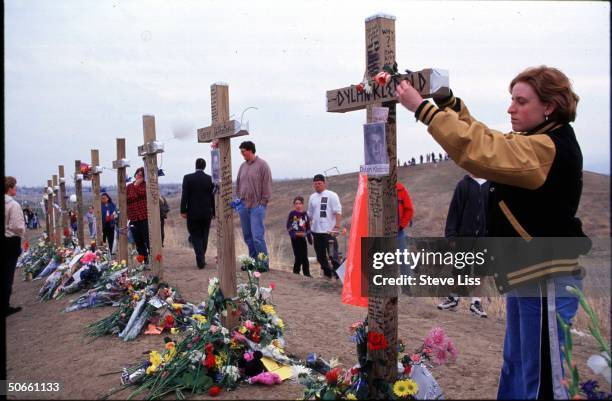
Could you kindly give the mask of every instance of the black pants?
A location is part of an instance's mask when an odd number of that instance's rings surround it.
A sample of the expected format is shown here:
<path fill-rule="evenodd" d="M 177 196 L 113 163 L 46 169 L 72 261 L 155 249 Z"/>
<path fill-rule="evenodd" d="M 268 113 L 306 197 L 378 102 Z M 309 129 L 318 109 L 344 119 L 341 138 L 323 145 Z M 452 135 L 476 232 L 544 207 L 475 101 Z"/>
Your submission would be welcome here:
<path fill-rule="evenodd" d="M 148 256 L 150 247 L 149 242 L 148 221 L 146 218 L 145 220 L 135 221 L 130 221 L 130 229 L 135 242 L 138 254 L 144 256 L 147 263 L 148 261 Z"/>
<path fill-rule="evenodd" d="M 10 304 L 10 299 L 12 292 L 12 288 L 14 277 L 17 260 L 21 252 L 21 241 L 20 237 L 9 237 L 4 239 L 6 244 L 4 255 L 4 267 L 2 273 L 2 312 L 6 313 Z"/>
<path fill-rule="evenodd" d="M 107 242 L 109 247 L 109 251 L 112 253 L 113 246 L 114 240 L 114 236 L 115 230 L 113 226 L 109 225 L 103 225 L 103 242 Z"/>
<path fill-rule="evenodd" d="M 162 247 L 164 246 L 164 242 L 165 234 L 164 228 L 165 222 L 165 218 L 160 218 L 161 235 Z"/>
<path fill-rule="evenodd" d="M 291 243 L 293 251 L 295 258 L 293 270 L 293 273 L 298 274 L 300 273 L 300 267 L 305 277 L 306 276 L 310 276 L 308 256 L 307 255 L 307 242 L 305 237 L 297 237 L 291 239 Z"/>
<path fill-rule="evenodd" d="M 331 278 L 333 274 L 337 279 L 338 277 L 335 271 L 339 266 L 338 257 L 338 244 L 336 238 L 329 234 L 325 233 L 313 233 L 314 241 L 314 246 L 317 259 L 325 276 Z M 331 258 L 332 263 L 332 267 L 330 268 L 328 258 Z"/>
<path fill-rule="evenodd" d="M 211 222 L 211 218 L 195 219 L 190 219 L 188 216 L 187 223 L 187 227 L 190 235 L 196 258 L 196 263 L 199 268 L 205 267 L 205 258 L 208 242 L 209 230 Z"/>

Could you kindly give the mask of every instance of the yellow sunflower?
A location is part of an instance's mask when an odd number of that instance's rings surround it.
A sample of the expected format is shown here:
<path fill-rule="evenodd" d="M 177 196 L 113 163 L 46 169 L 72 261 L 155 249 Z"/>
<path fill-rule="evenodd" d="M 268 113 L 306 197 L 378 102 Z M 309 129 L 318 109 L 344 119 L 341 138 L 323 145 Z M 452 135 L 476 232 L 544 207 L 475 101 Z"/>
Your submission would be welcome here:
<path fill-rule="evenodd" d="M 398 380 L 393 386 L 393 391 L 396 396 L 401 397 L 405 397 L 409 396 L 414 395 L 418 392 L 418 386 L 415 381 L 408 379 L 404 380 Z"/>

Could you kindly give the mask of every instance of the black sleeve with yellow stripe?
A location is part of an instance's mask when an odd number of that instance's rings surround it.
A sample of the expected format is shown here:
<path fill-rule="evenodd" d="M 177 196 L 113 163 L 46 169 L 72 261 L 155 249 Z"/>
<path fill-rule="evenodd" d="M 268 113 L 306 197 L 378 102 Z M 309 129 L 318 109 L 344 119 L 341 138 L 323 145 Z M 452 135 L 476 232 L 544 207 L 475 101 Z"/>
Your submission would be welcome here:
<path fill-rule="evenodd" d="M 462 101 L 452 95 L 438 102 L 439 108 L 427 101 L 423 101 L 415 112 L 415 117 L 428 126 L 428 131 L 458 165 L 477 176 L 500 183 L 530 189 L 537 189 L 545 182 L 555 157 L 556 150 L 553 142 L 547 134 L 524 135 L 513 133 L 505 134 L 491 129 L 471 116 Z"/>

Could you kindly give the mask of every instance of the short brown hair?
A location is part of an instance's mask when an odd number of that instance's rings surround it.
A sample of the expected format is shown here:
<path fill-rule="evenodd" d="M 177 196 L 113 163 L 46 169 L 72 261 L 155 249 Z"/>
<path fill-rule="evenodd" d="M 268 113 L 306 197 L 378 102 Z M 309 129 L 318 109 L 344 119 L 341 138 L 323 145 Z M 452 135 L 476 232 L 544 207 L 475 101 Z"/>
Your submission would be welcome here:
<path fill-rule="evenodd" d="M 523 82 L 529 84 L 535 91 L 542 103 L 549 103 L 555 106 L 555 110 L 550 115 L 551 120 L 563 123 L 574 122 L 576 115 L 576 110 L 579 97 L 573 90 L 572 85 L 568 77 L 558 69 L 543 65 L 541 66 L 528 68 L 516 76 L 511 82 L 509 87 L 510 93 L 517 82 Z"/>
<path fill-rule="evenodd" d="M 14 177 L 10 176 L 5 176 L 5 194 L 9 191 L 7 190 L 14 188 L 16 185 L 17 181 Z"/>

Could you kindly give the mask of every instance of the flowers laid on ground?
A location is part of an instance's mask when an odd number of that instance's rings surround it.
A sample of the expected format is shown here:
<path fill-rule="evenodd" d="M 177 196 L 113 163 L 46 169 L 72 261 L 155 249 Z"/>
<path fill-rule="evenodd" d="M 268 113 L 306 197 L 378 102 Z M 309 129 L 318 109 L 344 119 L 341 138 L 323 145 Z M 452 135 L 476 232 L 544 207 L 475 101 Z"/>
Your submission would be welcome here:
<path fill-rule="evenodd" d="M 557 319 L 564 333 L 565 342 L 562 347 L 564 360 L 566 365 L 566 373 L 569 377 L 569 380 L 564 380 L 564 383 L 571 399 L 612 399 L 612 394 L 599 390 L 599 383 L 595 380 L 589 380 L 581 382 L 579 372 L 576 364 L 573 360 L 573 343 L 569 324 L 557 313 Z M 610 345 L 606 342 L 601 333 L 599 326 L 599 318 L 590 306 L 581 290 L 573 286 L 567 286 L 566 290 L 574 296 L 578 297 L 579 303 L 590 318 L 589 331 L 599 345 L 599 354 L 592 355 L 587 361 L 587 365 L 592 370 L 594 374 L 603 376 L 610 385 L 611 377 L 612 359 L 610 351 Z"/>
<path fill-rule="evenodd" d="M 147 325 L 146 334 L 160 334 L 164 331 L 171 332 L 172 329 L 177 329 L 181 326 L 186 326 L 187 317 L 196 310 L 195 306 L 186 304 L 177 293 L 165 283 L 159 283 L 155 277 L 150 279 L 146 286 L 140 290 L 136 290 L 128 285 L 128 290 L 118 309 L 105 318 L 88 325 L 88 335 L 94 337 L 105 335 L 117 335 L 125 341 L 130 341 L 137 337 Z"/>
<path fill-rule="evenodd" d="M 267 272 L 269 269 L 269 260 L 268 256 L 264 253 L 260 252 L 255 259 L 251 257 L 246 255 L 240 255 L 238 258 L 239 263 L 241 266 L 241 270 L 245 271 L 248 270 L 259 272 Z"/>
<path fill-rule="evenodd" d="M 384 362 L 372 358 L 368 351 L 379 351 L 384 350 L 390 345 L 382 332 L 368 331 L 367 321 L 355 323 L 351 327 L 352 335 L 351 339 L 356 344 L 358 360 L 358 364 L 349 369 L 342 368 L 335 360 L 327 362 L 312 354 L 307 361 L 307 366 L 312 370 L 307 371 L 303 369 L 295 372 L 295 378 L 305 386 L 304 399 L 372 399 L 368 386 L 368 376 L 374 364 Z M 433 365 L 439 365 L 454 361 L 457 356 L 457 349 L 441 328 L 437 327 L 430 330 L 420 347 L 414 353 L 406 353 L 404 345 L 400 341 L 398 345 L 397 379 L 390 383 L 381 381 L 375 384 L 378 395 L 391 399 L 414 399 L 418 397 L 422 399 L 436 399 L 443 396 L 441 389 L 429 372 Z"/>
<path fill-rule="evenodd" d="M 230 300 L 224 297 L 217 278 L 210 278 L 207 301 L 202 303 L 200 308 L 185 321 L 186 325 L 183 339 L 174 341 L 168 337 L 164 351 L 151 351 L 145 359 L 123 371 L 122 382 L 125 386 L 137 386 L 131 397 L 146 391 L 145 398 L 156 399 L 172 393 L 179 398 L 183 398 L 185 393 L 207 393 L 212 396 L 220 395 L 224 391 L 233 389 L 241 382 L 256 383 L 270 385 L 281 383 L 282 373 L 274 371 L 266 371 L 266 364 L 275 363 L 300 366 L 298 362 L 285 355 L 283 335 L 284 331 L 284 323 L 271 303 L 271 287 L 261 287 L 259 273 L 247 269 L 248 283 L 239 285 L 237 298 Z M 237 315 L 239 324 L 231 330 L 223 326 L 222 319 L 234 310 Z"/>
<path fill-rule="evenodd" d="M 48 243 L 41 239 L 35 243 L 30 245 L 29 249 L 20 255 L 17 262 L 17 268 L 23 268 L 24 279 L 31 279 L 37 276 L 52 262 L 55 264 L 58 263 L 56 255 L 56 248 L 54 244 Z"/>

